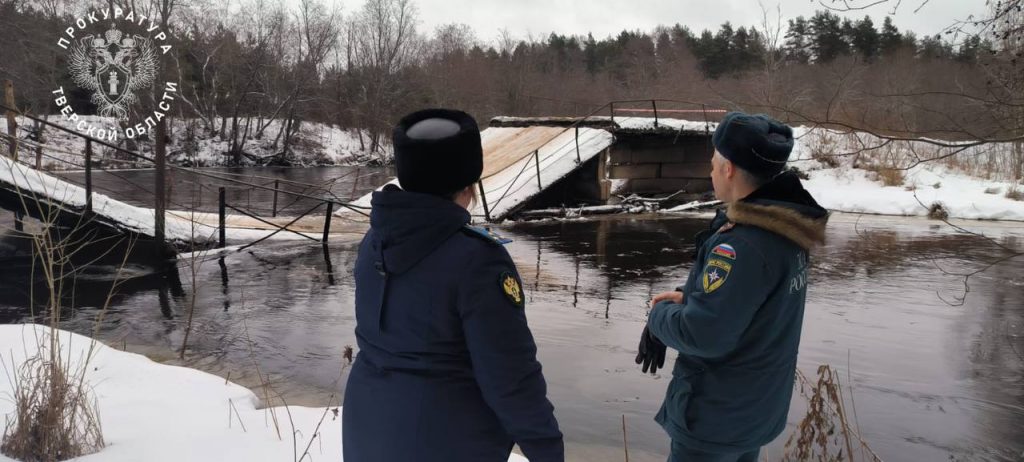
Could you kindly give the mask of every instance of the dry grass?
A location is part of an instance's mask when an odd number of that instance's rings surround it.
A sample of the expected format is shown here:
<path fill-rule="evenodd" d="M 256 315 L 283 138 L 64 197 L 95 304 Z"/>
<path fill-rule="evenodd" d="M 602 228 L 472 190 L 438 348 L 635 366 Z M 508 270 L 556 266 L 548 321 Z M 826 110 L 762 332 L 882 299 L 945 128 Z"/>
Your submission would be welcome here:
<path fill-rule="evenodd" d="M 810 176 L 805 172 L 794 166 L 789 166 L 788 170 L 796 175 L 796 176 L 802 180 L 809 180 Z"/>
<path fill-rule="evenodd" d="M 905 186 L 906 179 L 904 170 L 896 168 L 883 164 L 872 163 L 859 166 L 863 169 L 873 173 L 872 179 L 882 182 L 884 186 L 891 187 Z"/>
<path fill-rule="evenodd" d="M 975 177 L 996 180 L 1012 180 L 1019 177 L 1024 161 L 1024 143 L 990 143 L 966 148 L 958 146 L 938 146 L 921 141 L 895 140 L 884 140 L 865 133 L 840 133 L 816 128 L 800 139 L 810 157 L 833 169 L 846 162 L 841 159 L 849 159 L 852 167 L 875 171 L 872 166 L 908 168 L 921 163 L 938 165 Z"/>
<path fill-rule="evenodd" d="M 905 182 L 905 176 L 903 171 L 891 168 L 880 168 L 877 172 L 879 177 L 885 186 L 902 186 Z"/>
<path fill-rule="evenodd" d="M 114 282 L 95 321 L 94 334 L 101 323 L 115 291 L 123 281 L 121 277 L 134 242 L 130 240 L 126 249 L 120 246 L 123 241 L 106 243 L 89 229 L 89 219 L 83 218 L 68 231 L 57 228 L 57 209 L 43 209 L 40 205 L 40 231 L 24 236 L 32 243 L 33 263 L 31 270 L 33 287 L 39 274 L 46 287 L 42 293 L 32 292 L 30 307 L 45 306 L 46 327 L 35 332 L 30 341 L 35 341 L 34 349 L 26 344 L 26 359 L 19 364 L 11 356 L 9 365 L 1 359 L 6 375 L 12 386 L 12 400 L 16 411 L 6 419 L 0 450 L 4 455 L 25 462 L 55 462 L 92 454 L 104 447 L 97 402 L 86 379 L 96 346 L 93 342 L 78 361 L 62 356 L 62 345 L 60 333 L 61 317 L 68 307 L 63 304 L 75 290 L 76 268 L 86 267 L 108 256 L 117 248 L 125 249 Z M 75 255 L 88 245 L 108 248 L 103 254 L 90 261 L 75 260 Z M 23 210 L 40 203 L 28 200 L 34 193 L 21 192 Z M 33 307 L 32 318 L 37 315 Z"/>
<path fill-rule="evenodd" d="M 73 370 L 61 362 L 60 354 L 48 355 L 42 353 L 23 362 L 13 375 L 15 412 L 12 420 L 8 418 L 1 448 L 4 455 L 26 462 L 53 462 L 66 460 L 94 453 L 102 449 L 104 445 L 97 404 L 90 390 L 83 380 L 85 370 Z"/>
<path fill-rule="evenodd" d="M 804 141 L 808 144 L 810 153 L 813 160 L 817 161 L 829 168 L 836 168 L 842 165 L 838 156 L 840 149 L 834 137 L 825 136 L 819 132 L 815 132 Z"/>
<path fill-rule="evenodd" d="M 934 202 L 929 206 L 928 215 L 927 213 L 928 218 L 936 220 L 947 220 L 949 217 L 949 213 L 941 202 Z"/>
<path fill-rule="evenodd" d="M 806 461 L 881 461 L 860 437 L 856 427 L 851 425 L 843 390 L 837 372 L 828 365 L 823 365 L 818 368 L 817 381 L 813 383 L 797 369 L 797 383 L 801 396 L 807 399 L 808 409 L 803 419 L 798 423 L 797 428 L 785 444 L 783 460 Z M 852 392 L 850 398 L 852 404 Z"/>
<path fill-rule="evenodd" d="M 1005 194 L 1005 198 L 1017 201 L 1024 201 L 1024 190 L 1019 189 L 1015 187 L 1010 187 Z"/>

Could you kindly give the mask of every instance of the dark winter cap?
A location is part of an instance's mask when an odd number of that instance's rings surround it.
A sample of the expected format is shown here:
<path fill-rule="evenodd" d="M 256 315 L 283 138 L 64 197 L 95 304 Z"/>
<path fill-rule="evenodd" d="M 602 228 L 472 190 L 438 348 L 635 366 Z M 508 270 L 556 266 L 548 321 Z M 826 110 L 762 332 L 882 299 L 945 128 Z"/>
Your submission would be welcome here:
<path fill-rule="evenodd" d="M 452 194 L 478 181 L 483 171 L 483 158 L 480 134 L 476 121 L 465 112 L 446 109 L 428 109 L 409 114 L 400 120 L 393 132 L 393 142 L 398 180 L 402 188 L 408 191 L 440 195 Z"/>
<path fill-rule="evenodd" d="M 765 178 L 773 177 L 782 171 L 794 146 L 793 133 L 790 127 L 763 114 L 751 115 L 739 112 L 729 112 L 717 128 L 711 140 L 719 153 L 742 169 L 758 177 Z"/>

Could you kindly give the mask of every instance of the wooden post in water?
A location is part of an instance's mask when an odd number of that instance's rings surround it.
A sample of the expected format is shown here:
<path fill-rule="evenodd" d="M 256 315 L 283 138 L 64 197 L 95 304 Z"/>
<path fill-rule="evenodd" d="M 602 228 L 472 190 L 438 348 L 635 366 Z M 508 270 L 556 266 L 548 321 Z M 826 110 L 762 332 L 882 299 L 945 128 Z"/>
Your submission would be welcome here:
<path fill-rule="evenodd" d="M 534 151 L 536 169 L 539 191 L 543 191 L 543 187 L 541 181 L 541 175 L 539 155 L 539 149 Z"/>
<path fill-rule="evenodd" d="M 608 148 L 598 154 L 598 167 L 597 180 L 600 193 L 600 200 L 605 203 L 607 203 L 611 195 L 611 181 L 608 177 L 607 165 L 608 165 L 611 148 Z"/>
<path fill-rule="evenodd" d="M 651 100 L 652 104 L 654 117 L 654 127 L 656 130 L 659 126 L 659 120 L 658 116 L 656 100 Z"/>
<path fill-rule="evenodd" d="M 6 79 L 4 82 L 4 104 L 9 108 L 6 112 L 9 140 L 9 154 L 12 159 L 17 160 L 18 155 L 17 128 L 17 122 L 14 110 L 15 109 L 14 86 L 12 80 Z"/>
<path fill-rule="evenodd" d="M 92 183 L 92 179 L 91 175 L 92 171 L 91 165 L 92 161 L 92 146 L 91 139 L 87 138 L 86 140 L 85 163 L 85 178 L 86 200 L 85 210 L 87 214 L 93 212 Z"/>
<path fill-rule="evenodd" d="M 277 213 L 278 197 L 279 184 L 279 180 L 275 180 L 274 183 L 273 204 L 272 213 L 272 217 L 276 217 Z"/>
<path fill-rule="evenodd" d="M 166 183 L 166 120 L 162 119 L 156 124 L 155 137 L 155 147 L 154 151 L 155 163 L 155 221 L 154 223 L 155 239 L 158 245 L 162 247 L 165 241 L 166 196 L 167 192 Z"/>
<path fill-rule="evenodd" d="M 333 210 L 334 202 L 327 202 L 327 210 L 323 232 L 322 242 L 325 246 L 328 242 L 328 238 L 333 214 Z"/>
<path fill-rule="evenodd" d="M 219 233 L 219 247 L 222 248 L 226 246 L 226 229 L 225 224 L 226 206 L 225 187 L 219 187 L 219 223 L 218 227 Z"/>
<path fill-rule="evenodd" d="M 35 164 L 35 168 L 38 170 L 42 168 L 42 145 L 45 141 L 43 133 L 44 133 L 45 128 L 44 124 L 35 121 L 36 133 L 36 140 L 35 140 L 37 144 L 35 149 L 36 155 Z"/>
<path fill-rule="evenodd" d="M 581 159 L 579 143 L 579 122 L 577 122 L 577 124 L 575 128 L 575 144 L 576 150 L 577 164 L 581 164 Z"/>

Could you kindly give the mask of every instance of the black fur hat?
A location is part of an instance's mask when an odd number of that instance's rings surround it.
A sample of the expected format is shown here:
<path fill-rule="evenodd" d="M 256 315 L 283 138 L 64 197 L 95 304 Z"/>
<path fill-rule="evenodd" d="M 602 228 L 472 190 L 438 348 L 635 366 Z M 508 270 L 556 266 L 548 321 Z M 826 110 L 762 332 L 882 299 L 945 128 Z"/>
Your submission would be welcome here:
<path fill-rule="evenodd" d="M 483 168 L 483 155 L 479 128 L 475 120 L 465 112 L 447 109 L 428 109 L 409 114 L 400 120 L 393 132 L 393 142 L 397 175 L 401 187 L 407 191 L 447 196 L 479 181 Z"/>

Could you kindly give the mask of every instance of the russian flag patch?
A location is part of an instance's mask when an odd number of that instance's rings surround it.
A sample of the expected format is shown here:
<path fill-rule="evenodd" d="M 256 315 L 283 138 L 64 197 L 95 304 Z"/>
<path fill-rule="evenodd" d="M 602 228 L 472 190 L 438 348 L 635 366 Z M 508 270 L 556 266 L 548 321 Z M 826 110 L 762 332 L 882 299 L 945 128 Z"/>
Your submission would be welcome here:
<path fill-rule="evenodd" d="M 731 245 L 727 244 L 720 244 L 712 250 L 712 254 L 733 260 L 735 260 L 737 255 L 735 249 Z"/>

